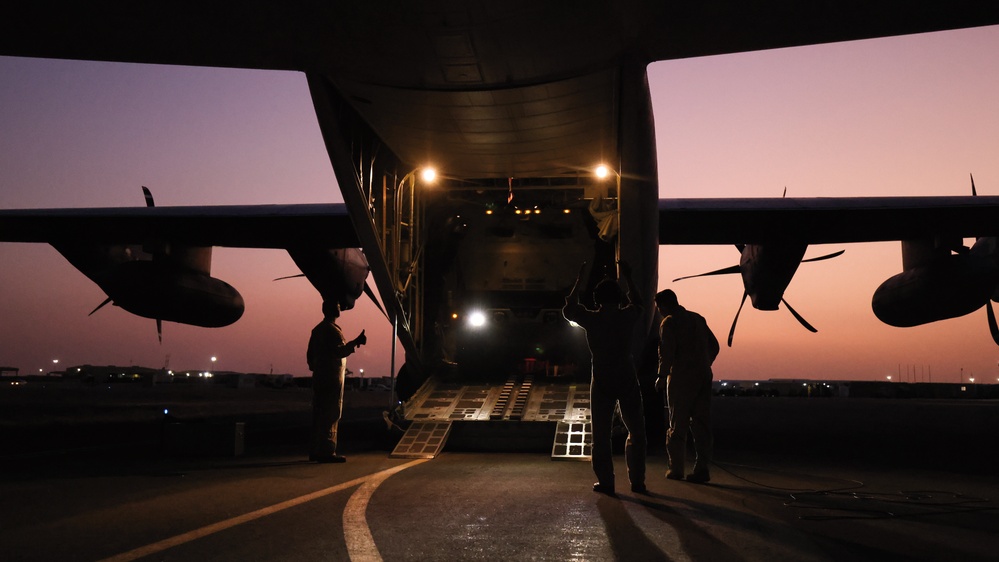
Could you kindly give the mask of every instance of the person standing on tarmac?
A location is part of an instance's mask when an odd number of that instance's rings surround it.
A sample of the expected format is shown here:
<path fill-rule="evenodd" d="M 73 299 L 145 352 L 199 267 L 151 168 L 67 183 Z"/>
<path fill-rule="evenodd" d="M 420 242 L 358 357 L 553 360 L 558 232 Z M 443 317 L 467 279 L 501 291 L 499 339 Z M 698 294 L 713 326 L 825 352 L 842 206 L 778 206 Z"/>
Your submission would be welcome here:
<path fill-rule="evenodd" d="M 323 306 L 324 319 L 312 330 L 307 352 L 308 365 L 313 374 L 313 423 L 310 455 L 308 460 L 323 463 L 346 463 L 346 458 L 336 453 L 338 423 L 342 413 L 343 392 L 346 367 L 346 357 L 353 353 L 357 348 L 366 343 L 366 337 L 363 330 L 353 341 L 346 342 L 342 332 L 335 322 L 340 314 L 340 305 L 336 302 L 324 301 Z"/>
<path fill-rule="evenodd" d="M 666 442 L 669 466 L 665 478 L 679 480 L 684 478 L 687 435 L 688 429 L 693 434 L 696 455 L 693 472 L 685 477 L 687 481 L 701 483 L 710 481 L 709 469 L 713 445 L 713 436 L 710 424 L 710 408 L 711 386 L 713 375 L 711 366 L 719 352 L 719 344 L 703 317 L 679 305 L 676 294 L 668 289 L 657 293 L 655 300 L 656 306 L 664 318 L 660 326 L 659 369 L 656 390 L 660 392 L 666 388 L 669 413 L 669 425 Z"/>
<path fill-rule="evenodd" d="M 628 288 L 626 303 L 617 281 L 610 278 L 602 280 L 593 291 L 598 310 L 589 310 L 580 304 L 578 296 L 586 264 L 584 263 L 562 311 L 565 318 L 584 328 L 592 360 L 590 392 L 593 442 L 591 460 L 592 468 L 598 480 L 593 486 L 594 491 L 610 495 L 615 495 L 615 479 L 612 458 L 612 439 L 611 434 L 615 405 L 619 403 L 623 419 L 629 434 L 626 443 L 626 459 L 632 492 L 647 493 L 645 482 L 646 437 L 641 392 L 631 351 L 632 334 L 641 315 L 640 298 L 631 277 L 630 267 L 624 262 L 620 262 L 620 270 Z"/>

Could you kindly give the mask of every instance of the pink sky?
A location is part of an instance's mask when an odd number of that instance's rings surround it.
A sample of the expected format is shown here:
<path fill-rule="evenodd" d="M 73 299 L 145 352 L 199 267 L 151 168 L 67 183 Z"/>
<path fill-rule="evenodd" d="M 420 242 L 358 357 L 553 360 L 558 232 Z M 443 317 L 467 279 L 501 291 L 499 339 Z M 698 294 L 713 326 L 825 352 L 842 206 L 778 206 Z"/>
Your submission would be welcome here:
<path fill-rule="evenodd" d="M 960 195 L 969 193 L 969 172 L 982 194 L 999 194 L 999 59 L 999 27 L 662 63 L 650 67 L 657 128 L 661 197 L 775 197 L 787 187 L 789 196 Z M 159 205 L 299 203 L 340 201 L 340 195 L 321 139 L 303 74 L 291 73 L 0 58 L 0 208 L 143 205 L 140 185 L 150 186 Z M 303 356 L 310 329 L 320 318 L 318 296 L 305 280 L 270 281 L 298 271 L 283 251 L 216 249 L 213 273 L 241 290 L 247 302 L 245 317 L 231 327 L 212 330 L 165 323 L 163 345 L 156 342 L 154 322 L 108 307 L 88 318 L 87 313 L 104 299 L 102 292 L 47 245 L 0 244 L 0 364 L 20 367 L 24 373 L 81 363 L 163 365 L 169 355 L 170 368 L 209 368 L 211 355 L 219 358 L 216 369 L 308 374 Z M 878 379 L 916 365 L 916 380 L 957 381 L 962 371 L 986 382 L 999 379 L 999 350 L 989 335 L 984 311 L 919 328 L 899 329 L 882 325 L 871 313 L 870 297 L 881 281 L 902 270 L 898 242 L 814 247 L 809 256 L 846 248 L 842 258 L 802 266 L 784 296 L 820 333 L 807 333 L 786 311 L 764 312 L 744 308 L 733 348 L 725 348 L 716 364 L 716 378 L 811 378 Z M 728 247 L 662 247 L 660 254 L 660 287 L 673 286 L 686 306 L 703 313 L 721 341 L 726 336 L 743 290 L 737 275 L 670 283 L 670 279 L 735 264 L 739 253 Z M 391 326 L 367 303 L 346 315 L 342 324 L 349 336 L 366 328 L 370 343 L 349 360 L 351 368 L 372 375 L 389 374 Z"/>

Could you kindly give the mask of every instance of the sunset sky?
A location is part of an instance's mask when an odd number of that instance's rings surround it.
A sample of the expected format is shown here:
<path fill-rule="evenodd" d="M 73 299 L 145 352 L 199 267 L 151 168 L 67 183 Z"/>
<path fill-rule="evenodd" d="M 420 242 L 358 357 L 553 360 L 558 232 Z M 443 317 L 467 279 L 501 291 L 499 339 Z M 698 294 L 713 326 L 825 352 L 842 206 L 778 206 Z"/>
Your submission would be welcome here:
<path fill-rule="evenodd" d="M 649 68 L 656 122 L 661 197 L 779 197 L 784 190 L 792 197 L 969 195 L 972 172 L 980 194 L 999 195 L 999 26 L 972 30 L 658 63 Z M 333 202 L 342 200 L 319 131 L 304 75 L 299 73 L 44 60 L 0 57 L 0 209 L 144 205 L 140 185 L 150 186 L 159 206 Z M 298 272 L 286 252 L 216 248 L 212 274 L 234 285 L 246 299 L 245 317 L 231 327 L 210 330 L 165 322 L 162 345 L 157 342 L 154 322 L 109 306 L 88 317 L 105 295 L 48 245 L 0 243 L 0 363 L 30 373 L 84 363 L 207 369 L 214 354 L 217 369 L 308 375 L 304 355 L 310 329 L 321 319 L 319 296 L 305 279 L 271 281 Z M 873 380 L 887 377 L 954 382 L 974 375 L 979 382 L 999 381 L 999 349 L 990 338 L 984 311 L 918 328 L 899 329 L 880 324 L 871 311 L 870 298 L 879 283 L 902 270 L 898 242 L 812 247 L 806 257 L 847 249 L 838 259 L 803 265 L 784 296 L 820 332 L 808 333 L 785 311 L 743 310 L 732 348 L 724 348 L 715 366 L 716 379 L 817 378 Z M 743 291 L 738 275 L 670 283 L 670 279 L 737 264 L 738 252 L 731 246 L 661 247 L 658 286 L 675 288 L 683 305 L 702 313 L 723 344 Z M 349 360 L 350 368 L 375 376 L 389 373 L 391 325 L 366 301 L 342 318 L 348 338 L 366 328 L 369 343 Z"/>

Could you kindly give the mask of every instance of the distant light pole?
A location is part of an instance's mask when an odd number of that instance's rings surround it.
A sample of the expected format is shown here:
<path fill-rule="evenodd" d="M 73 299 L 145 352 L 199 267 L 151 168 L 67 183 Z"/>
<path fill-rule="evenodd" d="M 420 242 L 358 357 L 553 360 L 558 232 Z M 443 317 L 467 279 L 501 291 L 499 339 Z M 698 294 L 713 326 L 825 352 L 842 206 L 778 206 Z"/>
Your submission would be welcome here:
<path fill-rule="evenodd" d="M 215 369 L 215 365 L 217 361 L 217 357 L 212 355 L 210 359 L 211 363 L 211 367 L 209 372 L 214 374 Z"/>

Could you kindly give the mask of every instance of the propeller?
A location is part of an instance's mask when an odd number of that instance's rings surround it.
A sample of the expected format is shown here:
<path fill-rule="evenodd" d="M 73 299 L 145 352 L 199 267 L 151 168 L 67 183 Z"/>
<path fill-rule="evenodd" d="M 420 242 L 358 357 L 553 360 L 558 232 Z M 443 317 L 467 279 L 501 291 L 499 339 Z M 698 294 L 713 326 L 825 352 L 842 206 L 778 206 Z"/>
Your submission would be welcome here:
<path fill-rule="evenodd" d="M 150 189 L 143 185 L 142 188 L 147 208 L 155 207 L 153 196 Z M 162 318 L 155 318 L 158 340 L 161 345 L 162 343 Z M 159 255 L 154 253 L 153 260 L 155 261 Z"/>
<path fill-rule="evenodd" d="M 151 208 L 155 206 L 154 200 L 152 195 L 150 189 L 145 186 L 141 186 L 147 208 Z M 159 343 L 162 344 L 162 320 L 158 318 L 156 320 L 157 334 Z M 103 307 L 112 302 L 112 298 L 110 296 L 88 314 L 88 316 L 92 315 Z M 156 254 L 152 259 L 156 260 Z"/>
<path fill-rule="evenodd" d="M 740 304 L 732 324 L 728 335 L 727 342 L 728 347 L 731 347 L 732 345 L 735 330 L 738 319 L 746 299 L 748 297 L 748 293 L 744 291 Z"/>
<path fill-rule="evenodd" d="M 682 280 L 701 277 L 742 273 L 742 265 L 740 264 L 700 274 L 680 277 L 673 280 L 675 282 Z M 813 333 L 818 331 L 809 323 L 782 297 L 780 301 L 800 324 L 809 331 Z M 739 307 L 731 325 L 727 342 L 728 346 L 731 347 L 733 342 L 735 329 L 742 309 L 746 300 L 749 295 L 748 291 L 744 291 Z M 816 257 L 801 260 L 801 263 L 822 261 L 837 257 L 843 254 L 845 250 L 835 252 Z M 741 244 L 735 246 L 742 254 L 747 246 Z M 997 329 L 995 337 L 999 338 L 999 327 Z"/>
<path fill-rule="evenodd" d="M 786 300 L 782 298 L 781 301 L 796 320 L 804 327 L 809 331 L 813 333 L 817 333 L 817 329 L 812 326 L 798 313 L 794 310 Z"/>
<path fill-rule="evenodd" d="M 106 299 L 88 314 L 88 316 L 90 316 L 106 305 L 112 302 L 112 299 L 113 298 L 109 297 Z"/>
<path fill-rule="evenodd" d="M 713 271 L 695 275 L 680 277 L 673 280 L 675 282 L 682 280 L 700 277 L 720 275 L 739 273 L 741 272 L 741 267 L 737 265 L 732 266 Z M 801 263 L 821 261 L 837 257 L 843 254 L 846 250 L 841 250 L 836 252 L 817 257 L 801 260 Z M 740 252 L 742 251 L 742 247 L 740 247 Z"/>
<path fill-rule="evenodd" d="M 734 334 L 738 319 L 740 315 L 746 299 L 748 297 L 748 293 L 744 291 L 739 307 L 731 325 L 727 340 L 727 344 L 730 348 L 733 342 Z M 809 331 L 814 333 L 818 330 L 809 323 L 796 311 L 791 306 L 786 300 L 782 298 L 781 301 L 787 309 L 798 322 Z"/>
<path fill-rule="evenodd" d="M 999 324 L 997 324 L 996 316 L 993 307 L 992 300 L 990 297 L 986 302 L 987 319 L 991 335 L 994 342 L 999 346 Z M 973 176 L 973 174 L 969 174 L 971 183 L 972 196 L 975 197 L 978 195 Z M 979 239 L 981 238 L 976 238 L 976 245 Z M 996 297 L 995 293 L 992 297 Z"/>
<path fill-rule="evenodd" d="M 845 250 L 841 250 L 836 252 L 817 257 L 801 260 L 801 263 L 804 263 L 821 261 L 837 257 L 845 253 Z"/>
<path fill-rule="evenodd" d="M 389 319 L 388 315 L 379 302 L 376 298 L 373 291 L 369 285 L 366 282 L 364 285 L 364 292 L 375 305 L 377 308 L 383 315 L 387 319 Z"/>
<path fill-rule="evenodd" d="M 388 319 L 389 317 L 378 300 L 375 296 L 373 291 L 368 283 L 365 282 L 363 290 L 364 294 L 367 295 L 372 302 L 381 313 Z M 276 281 L 305 277 L 305 273 L 300 273 L 300 274 L 285 276 L 274 279 Z"/>

